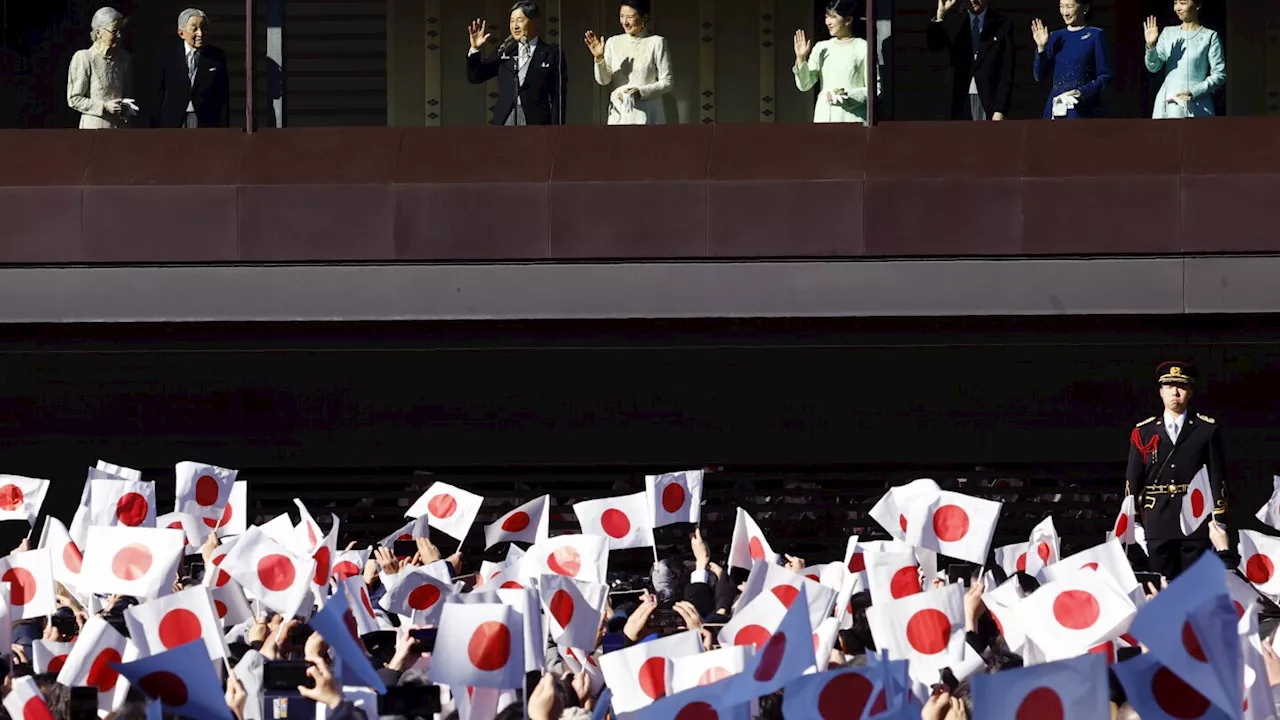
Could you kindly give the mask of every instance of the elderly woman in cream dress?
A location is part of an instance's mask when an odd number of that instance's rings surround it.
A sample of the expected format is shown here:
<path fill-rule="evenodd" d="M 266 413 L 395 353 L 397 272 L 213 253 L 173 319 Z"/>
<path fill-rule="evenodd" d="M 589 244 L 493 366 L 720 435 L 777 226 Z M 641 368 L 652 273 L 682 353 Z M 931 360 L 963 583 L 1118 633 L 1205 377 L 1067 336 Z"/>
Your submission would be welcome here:
<path fill-rule="evenodd" d="M 595 59 L 594 73 L 597 83 L 610 88 L 608 125 L 664 124 L 666 120 L 662 97 L 672 88 L 672 74 L 666 39 L 647 31 L 650 14 L 650 0 L 622 0 L 618 17 L 625 34 L 610 37 L 606 42 L 589 30 L 585 37 L 585 43 Z"/>
<path fill-rule="evenodd" d="M 798 89 L 807 92 L 820 83 L 820 90 L 814 113 L 814 123 L 866 123 L 868 91 L 867 84 L 867 42 L 863 39 L 854 37 L 853 30 L 858 10 L 857 0 L 830 0 L 824 21 L 832 38 L 814 44 L 802 31 L 797 31 L 794 40 L 796 59 L 793 71 Z"/>
<path fill-rule="evenodd" d="M 94 15 L 91 22 L 91 47 L 77 51 L 72 58 L 68 72 L 67 101 L 70 107 L 81 113 L 79 128 L 84 129 L 113 129 L 127 123 L 127 117 L 136 109 L 126 102 L 131 85 L 131 61 L 129 55 L 118 47 L 124 16 L 114 8 L 102 7 Z"/>

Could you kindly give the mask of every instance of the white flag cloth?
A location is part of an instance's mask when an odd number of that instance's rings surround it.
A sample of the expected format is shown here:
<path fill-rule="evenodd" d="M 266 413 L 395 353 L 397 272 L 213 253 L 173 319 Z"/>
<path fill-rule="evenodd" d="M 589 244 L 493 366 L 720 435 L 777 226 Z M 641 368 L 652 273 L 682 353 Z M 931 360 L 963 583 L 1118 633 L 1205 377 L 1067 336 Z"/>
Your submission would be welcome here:
<path fill-rule="evenodd" d="M 339 551 L 335 556 L 331 570 L 331 576 L 340 581 L 354 575 L 362 575 L 371 551 L 369 547 L 362 550 Z"/>
<path fill-rule="evenodd" d="M 795 602 L 803 588 L 809 603 L 809 616 L 811 625 L 816 628 L 823 619 L 831 615 L 836 600 L 837 592 L 804 575 L 795 573 L 785 568 L 767 563 L 762 560 L 754 563 L 743 590 L 739 605 L 744 606 L 762 593 L 771 593 L 788 609 Z"/>
<path fill-rule="evenodd" d="M 586 673 L 591 683 L 591 693 L 592 697 L 598 697 L 605 686 L 603 675 L 594 657 L 586 650 L 571 648 L 559 644 L 557 648 L 567 667 L 574 673 Z"/>
<path fill-rule="evenodd" d="M 33 666 L 36 674 L 51 673 L 57 674 L 65 664 L 68 657 L 74 646 L 74 642 L 60 642 L 45 640 L 34 640 L 33 645 Z"/>
<path fill-rule="evenodd" d="M 608 593 L 608 586 L 598 583 L 584 583 L 559 575 L 541 575 L 538 580 L 538 594 L 544 613 L 550 622 L 549 627 L 551 639 L 557 643 L 565 646 L 586 648 L 595 647 Z"/>
<path fill-rule="evenodd" d="M 902 551 L 896 550 L 864 553 L 867 582 L 873 604 L 881 604 L 922 592 L 920 572 L 915 555 L 909 549 Z"/>
<path fill-rule="evenodd" d="M 186 461 L 175 464 L 175 512 L 186 513 L 201 520 L 208 519 L 215 525 L 221 518 L 225 508 L 230 499 L 231 493 L 238 471 L 198 462 Z"/>
<path fill-rule="evenodd" d="M 1107 539 L 1115 539 L 1127 545 L 1136 542 L 1135 501 L 1134 496 L 1128 495 L 1123 500 L 1119 513 L 1111 531 L 1107 535 Z"/>
<path fill-rule="evenodd" d="M 79 585 L 83 556 L 81 550 L 72 540 L 66 528 L 60 520 L 50 515 L 45 520 L 38 548 L 49 550 L 53 576 L 54 580 L 74 589 Z"/>
<path fill-rule="evenodd" d="M 253 618 L 252 610 L 240 585 L 235 580 L 231 580 L 223 586 L 210 589 L 215 611 L 224 628 L 231 627 Z"/>
<path fill-rule="evenodd" d="M 848 538 L 843 563 L 847 572 L 853 576 L 854 590 L 855 592 L 867 589 L 868 585 L 865 556 L 866 549 L 859 544 L 859 538 L 856 534 Z"/>
<path fill-rule="evenodd" d="M 788 718 L 847 718 L 854 720 L 878 716 L 887 710 L 887 697 L 879 678 L 880 673 L 875 668 L 843 668 L 804 676 L 793 681 L 787 686 L 783 695 L 783 717 Z"/>
<path fill-rule="evenodd" d="M 731 708 L 717 707 L 729 681 L 725 680 L 710 686 L 695 687 L 679 692 L 674 692 L 645 706 L 634 712 L 621 715 L 619 720 L 672 720 L 676 718 L 683 720 L 751 720 L 751 703 L 747 702 Z"/>
<path fill-rule="evenodd" d="M 1273 601 L 1280 597 L 1280 574 L 1275 571 L 1280 562 L 1280 539 L 1255 531 L 1241 529 L 1239 533 L 1239 541 L 1240 569 L 1248 580 L 1262 592 L 1270 597 Z"/>
<path fill-rule="evenodd" d="M 1121 632 L 1133 618 L 1136 609 L 1132 600 L 1102 573 L 1083 570 L 1041 585 L 1035 592 L 1024 598 L 1018 607 L 1019 619 L 1026 634 L 1045 655 L 1046 660 L 1052 661 L 1074 657 Z"/>
<path fill-rule="evenodd" d="M 339 586 L 345 591 L 352 616 L 355 621 L 358 635 L 362 636 L 379 630 L 380 628 L 373 605 L 363 578 L 348 578 Z"/>
<path fill-rule="evenodd" d="M 726 681 L 728 685 L 719 704 L 725 707 L 735 707 L 760 696 L 774 692 L 815 666 L 814 630 L 805 611 L 808 602 L 804 595 L 807 588 L 802 588 L 799 598 L 785 614 L 782 620 L 767 641 L 747 662 L 743 672 L 733 676 Z"/>
<path fill-rule="evenodd" d="M 122 682 L 112 664 L 121 662 L 129 641 L 101 617 L 91 616 L 85 624 L 71 652 L 57 677 L 57 682 L 65 687 L 90 686 L 99 689 L 99 709 L 104 712 L 111 710 L 118 685 L 127 686 L 128 682 Z M 207 658 L 201 661 L 208 665 Z"/>
<path fill-rule="evenodd" d="M 400 540 L 413 540 L 422 537 L 429 537 L 428 521 L 428 517 L 424 515 L 407 523 L 399 529 L 381 540 L 378 544 L 389 549 L 393 549 L 395 541 Z"/>
<path fill-rule="evenodd" d="M 673 658 L 696 654 L 702 652 L 702 641 L 698 631 L 690 630 L 607 653 L 598 659 L 608 687 L 613 691 L 613 708 L 615 712 L 624 713 L 635 711 L 671 693 L 671 663 Z"/>
<path fill-rule="evenodd" d="M 55 611 L 56 597 L 49 549 L 38 549 L 22 552 L 14 552 L 0 560 L 0 582 L 7 584 L 9 591 L 8 599 L 11 622 L 49 615 Z"/>
<path fill-rule="evenodd" d="M 324 606 L 311 617 L 310 624 L 332 648 L 337 659 L 350 675 L 348 682 L 354 681 L 381 694 L 386 694 L 386 687 L 375 671 L 365 653 L 364 647 L 356 636 L 355 623 L 351 611 L 346 592 L 335 592 L 325 601 Z"/>
<path fill-rule="evenodd" d="M 525 665 L 522 625 L 515 612 L 507 605 L 490 603 L 447 603 L 443 609 L 431 667 L 432 680 L 455 688 L 480 687 L 503 689 L 523 687 Z"/>
<path fill-rule="evenodd" d="M 154 483 L 147 481 L 127 481 L 107 479 L 90 481 L 90 502 L 89 525 L 105 526 L 154 527 L 156 518 L 155 491 Z"/>
<path fill-rule="evenodd" d="M 300 513 L 300 521 L 294 528 L 295 547 L 308 554 L 320 545 L 324 538 L 322 529 L 301 500 L 295 497 L 293 501 Z"/>
<path fill-rule="evenodd" d="M 1001 503 L 948 491 L 941 491 L 928 502 L 918 502 L 906 510 L 907 524 L 905 539 L 911 545 L 932 550 L 941 554 L 979 564 L 985 563 L 1001 508 Z"/>
<path fill-rule="evenodd" d="M 550 495 L 544 495 L 506 513 L 493 523 L 486 526 L 484 531 L 487 550 L 500 542 L 517 542 L 536 543 L 549 538 Z"/>
<path fill-rule="evenodd" d="M 995 551 L 995 560 L 1005 572 L 1007 576 L 1011 576 L 1018 572 L 1026 572 L 1028 552 L 1030 545 L 1027 541 L 999 547 Z"/>
<path fill-rule="evenodd" d="M 1238 619 L 1225 581 L 1226 569 L 1213 553 L 1206 553 L 1147 604 L 1133 621 L 1130 631 L 1158 661 L 1220 709 L 1233 714 L 1241 703 L 1241 689 L 1244 685 L 1242 657 L 1238 634 Z"/>
<path fill-rule="evenodd" d="M 428 524 L 460 541 L 464 540 L 483 502 L 483 497 L 442 482 L 435 482 L 428 489 L 405 513 L 405 517 L 419 518 L 425 515 L 428 519 Z"/>
<path fill-rule="evenodd" d="M 455 594 L 454 586 L 435 577 L 421 568 L 411 567 L 399 572 L 399 580 L 392 589 L 385 593 L 380 600 L 380 605 L 388 611 L 411 618 L 412 625 L 421 626 L 438 626 L 441 611 L 448 598 Z"/>
<path fill-rule="evenodd" d="M 1189 718 L 1200 720 L 1228 720 L 1233 717 L 1213 706 L 1210 701 L 1168 668 L 1163 666 L 1155 656 L 1149 653 L 1143 653 L 1124 662 L 1118 663 L 1112 668 L 1125 690 L 1127 700 L 1144 720 L 1178 720 Z"/>
<path fill-rule="evenodd" d="M 760 528 L 745 510 L 739 507 L 736 512 L 736 516 L 728 561 L 729 566 L 750 569 L 756 560 L 765 560 L 770 563 L 775 562 L 778 556 L 772 549 Z"/>
<path fill-rule="evenodd" d="M 314 561 L 310 558 L 299 557 L 264 535 L 256 528 L 250 528 L 238 541 L 219 566 L 266 606 L 287 618 L 292 618 L 298 613 L 303 603 L 311 597 L 311 580 L 314 574 Z"/>
<path fill-rule="evenodd" d="M 1022 597 L 1021 587 L 1016 577 L 1010 577 L 1006 582 L 986 590 L 982 597 L 984 603 L 1011 651 L 1021 653 L 1025 643 L 1025 633 L 1018 610 Z"/>
<path fill-rule="evenodd" d="M 1053 718 L 1061 720 L 1091 720 L 1110 717 L 1110 691 L 1106 658 L 1099 655 L 1087 654 L 1075 658 L 1031 667 L 1003 670 L 997 673 L 973 675 L 971 682 L 974 716 L 988 720 L 1021 720 L 1027 718 Z"/>
<path fill-rule="evenodd" d="M 239 536 L 223 540 L 214 550 L 209 559 L 209 566 L 206 567 L 205 574 L 202 584 L 207 587 L 214 588 L 220 588 L 230 583 L 235 582 L 221 567 L 227 555 L 239 540 Z"/>
<path fill-rule="evenodd" d="M 523 579 L 532 579 L 544 574 L 557 574 L 587 582 L 607 583 L 609 545 L 604 538 L 590 535 L 562 535 L 534 544 L 519 561 L 518 576 Z"/>
<path fill-rule="evenodd" d="M 181 530 L 184 534 L 184 555 L 199 554 L 201 546 L 211 531 L 197 518 L 188 513 L 174 512 L 156 517 L 155 527 L 160 528 Z"/>
<path fill-rule="evenodd" d="M 1043 569 L 1043 577 L 1049 581 L 1057 580 L 1079 571 L 1093 571 L 1101 573 L 1113 580 L 1120 591 L 1128 595 L 1140 587 L 1119 539 L 1112 539 L 1104 543 L 1077 553 Z"/>
<path fill-rule="evenodd" d="M 97 466 L 88 470 L 86 482 L 83 487 L 79 504 L 73 516 L 69 531 L 70 535 L 80 548 L 84 548 L 87 536 L 87 529 L 90 525 L 91 497 L 91 487 L 94 480 L 111 479 L 125 481 L 137 481 L 141 479 L 140 472 L 98 461 Z M 113 472 L 106 468 L 110 468 L 120 472 Z"/>
<path fill-rule="evenodd" d="M 228 502 L 223 509 L 220 517 L 216 522 L 216 532 L 219 537 L 236 536 L 244 534 L 247 529 L 247 481 L 238 480 L 233 483 Z M 211 519 L 205 518 L 206 525 L 210 524 Z"/>
<path fill-rule="evenodd" d="M 3 699 L 3 705 L 9 716 L 15 720 L 53 720 L 54 716 L 50 710 L 34 678 L 30 676 L 13 678 L 11 692 Z"/>
<path fill-rule="evenodd" d="M 169 593 L 182 559 L 185 536 L 182 531 L 169 529 L 94 526 L 89 528 L 79 590 L 86 593 L 131 595 L 140 598 L 152 598 Z"/>
<path fill-rule="evenodd" d="M 1275 529 L 1280 529 L 1280 474 L 1273 477 L 1273 492 L 1267 502 L 1261 506 L 1255 515 L 1259 521 Z"/>
<path fill-rule="evenodd" d="M 702 469 L 656 475 L 646 475 L 645 480 L 647 502 L 651 510 L 652 527 L 661 527 L 676 523 L 689 523 L 698 524 L 700 520 L 700 509 L 704 474 Z"/>
<path fill-rule="evenodd" d="M 0 520 L 26 520 L 30 526 L 34 526 L 50 484 L 49 480 L 38 479 L 12 475 L 0 475 Z"/>
<path fill-rule="evenodd" d="M 127 608 L 123 614 L 133 643 L 138 646 L 141 657 L 153 656 L 195 641 L 203 641 L 210 660 L 219 660 L 230 657 L 216 612 L 208 589 L 202 586 L 194 586 L 176 593 Z"/>
<path fill-rule="evenodd" d="M 1180 517 L 1180 526 L 1184 535 L 1190 535 L 1197 530 L 1212 513 L 1215 506 L 1215 502 L 1208 476 L 1207 466 L 1203 466 L 1194 477 L 1182 499 Z"/>
<path fill-rule="evenodd" d="M 1054 524 L 1052 516 L 1046 518 L 1036 525 L 1031 532 L 1025 572 L 1030 575 L 1038 577 L 1042 568 L 1055 562 L 1060 558 L 1060 540 Z"/>
<path fill-rule="evenodd" d="M 114 668 L 149 697 L 161 701 L 165 709 L 179 715 L 197 720 L 226 720 L 228 710 L 222 692 L 221 685 L 202 643 L 192 642 L 171 650 L 127 663 L 114 663 Z"/>
<path fill-rule="evenodd" d="M 654 545 L 652 522 L 645 492 L 629 495 L 579 502 L 572 506 L 583 534 L 603 537 L 608 540 L 610 550 L 649 547 Z"/>
<path fill-rule="evenodd" d="M 720 630 L 717 637 L 719 645 L 723 647 L 736 646 L 745 646 L 757 649 L 761 648 L 781 622 L 789 607 L 773 593 L 763 593 L 740 607 Z"/>
<path fill-rule="evenodd" d="M 678 693 L 693 687 L 706 686 L 742 672 L 753 650 L 750 646 L 730 646 L 699 653 L 674 657 L 672 661 L 671 693 Z"/>
<path fill-rule="evenodd" d="M 522 628 L 522 636 L 517 636 L 517 640 L 523 640 L 523 650 L 522 655 L 525 660 L 525 672 L 541 671 L 546 649 L 546 634 L 543 629 L 541 607 L 534 587 L 529 588 L 501 589 L 489 591 L 473 591 L 469 593 L 452 595 L 447 600 L 450 605 L 459 603 L 468 604 L 500 603 L 509 607 L 518 626 Z"/>
<path fill-rule="evenodd" d="M 332 574 L 333 560 L 337 553 L 337 541 L 340 524 L 340 520 L 336 514 L 331 513 L 331 529 L 311 550 L 311 556 L 315 564 L 312 580 L 313 589 L 319 592 L 327 592 L 328 582 Z"/>
<path fill-rule="evenodd" d="M 866 612 L 877 648 L 888 650 L 891 658 L 908 660 L 922 669 L 937 669 L 958 663 L 963 659 L 965 641 L 963 600 L 964 590 L 959 584 L 951 584 L 944 587 L 912 595 L 885 603 L 872 605 Z"/>
<path fill-rule="evenodd" d="M 868 514 L 894 539 L 904 540 L 908 525 L 906 513 L 916 502 L 929 503 L 941 490 L 933 479 L 918 479 L 904 485 L 891 488 L 885 493 Z"/>

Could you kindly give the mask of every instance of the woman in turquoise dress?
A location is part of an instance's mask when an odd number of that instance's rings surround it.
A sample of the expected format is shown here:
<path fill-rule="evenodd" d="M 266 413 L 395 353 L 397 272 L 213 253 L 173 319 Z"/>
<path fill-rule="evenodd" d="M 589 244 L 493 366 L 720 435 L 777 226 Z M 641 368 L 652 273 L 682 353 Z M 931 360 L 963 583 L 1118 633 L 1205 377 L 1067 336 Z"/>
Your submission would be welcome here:
<path fill-rule="evenodd" d="M 796 31 L 794 41 L 796 60 L 793 71 L 798 89 L 804 92 L 820 86 L 819 96 L 815 106 L 814 123 L 847 122 L 866 123 L 867 89 L 867 44 L 864 39 L 855 37 L 853 31 L 858 14 L 858 0 L 832 0 L 828 3 L 825 22 L 832 38 L 814 44 L 801 30 Z"/>
<path fill-rule="evenodd" d="M 1159 29 L 1156 18 L 1149 17 L 1144 26 L 1144 37 L 1146 42 L 1145 65 L 1151 73 L 1165 72 L 1164 81 L 1155 100 L 1152 117 L 1156 119 L 1214 116 L 1213 94 L 1226 83 L 1225 59 L 1221 42 L 1217 33 L 1200 25 L 1200 13 L 1203 0 L 1174 0 L 1173 5 L 1181 25 Z"/>

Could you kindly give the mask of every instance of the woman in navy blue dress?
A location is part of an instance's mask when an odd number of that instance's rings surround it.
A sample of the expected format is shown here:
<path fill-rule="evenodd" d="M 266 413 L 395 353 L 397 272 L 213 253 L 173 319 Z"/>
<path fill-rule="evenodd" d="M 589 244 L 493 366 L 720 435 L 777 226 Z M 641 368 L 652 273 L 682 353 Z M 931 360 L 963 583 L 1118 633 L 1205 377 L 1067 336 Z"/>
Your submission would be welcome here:
<path fill-rule="evenodd" d="M 1099 94 L 1111 78 L 1111 65 L 1108 44 L 1102 29 L 1084 23 L 1090 3 L 1077 0 L 1060 0 L 1059 11 L 1067 27 L 1050 33 L 1043 22 L 1037 18 L 1031 25 L 1037 48 L 1034 64 L 1034 77 L 1037 82 L 1047 76 L 1052 76 L 1053 84 L 1043 115 L 1044 119 L 1061 118 L 1071 119 L 1103 116 Z"/>

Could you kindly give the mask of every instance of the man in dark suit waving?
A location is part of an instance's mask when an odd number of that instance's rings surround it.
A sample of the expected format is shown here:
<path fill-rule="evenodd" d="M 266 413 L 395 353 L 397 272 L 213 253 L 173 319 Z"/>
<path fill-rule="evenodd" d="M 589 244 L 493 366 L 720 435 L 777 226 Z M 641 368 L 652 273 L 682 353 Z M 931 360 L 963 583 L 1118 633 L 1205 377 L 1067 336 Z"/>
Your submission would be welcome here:
<path fill-rule="evenodd" d="M 1010 113 L 1016 61 L 1012 35 L 1012 26 L 1008 18 L 988 8 L 988 0 L 938 0 L 937 12 L 929 24 L 926 33 L 927 45 L 931 51 L 949 50 L 948 94 L 950 105 L 949 114 L 952 120 L 1002 120 Z M 962 5 L 963 11 L 953 12 L 957 3 Z"/>
<path fill-rule="evenodd" d="M 1164 413 L 1141 422 L 1131 431 L 1125 495 L 1134 494 L 1141 513 L 1152 570 L 1172 580 L 1210 548 L 1209 523 L 1205 522 L 1189 535 L 1183 534 L 1180 519 L 1183 498 L 1195 476 L 1202 467 L 1206 468 L 1215 503 L 1213 520 L 1225 520 L 1229 491 L 1226 483 L 1221 430 L 1214 418 L 1188 412 L 1197 376 L 1195 368 L 1190 363 L 1171 361 L 1162 364 L 1156 369 Z"/>
<path fill-rule="evenodd" d="M 563 123 L 568 74 L 558 45 L 541 41 L 538 36 L 540 13 L 537 3 L 530 0 L 521 0 L 513 4 L 510 16 L 510 36 L 490 58 L 482 58 L 482 48 L 489 39 L 486 22 L 477 19 L 469 26 L 470 48 L 467 59 L 467 75 L 470 83 L 480 84 L 497 77 L 499 82 L 498 97 L 495 103 L 492 125 L 554 125 Z"/>
<path fill-rule="evenodd" d="M 181 128 L 229 127 L 229 77 L 224 52 L 206 42 L 209 26 L 206 14 L 197 8 L 188 8 L 179 15 L 177 33 L 182 41 L 165 47 L 161 52 L 157 86 L 152 103 L 152 127 Z"/>

